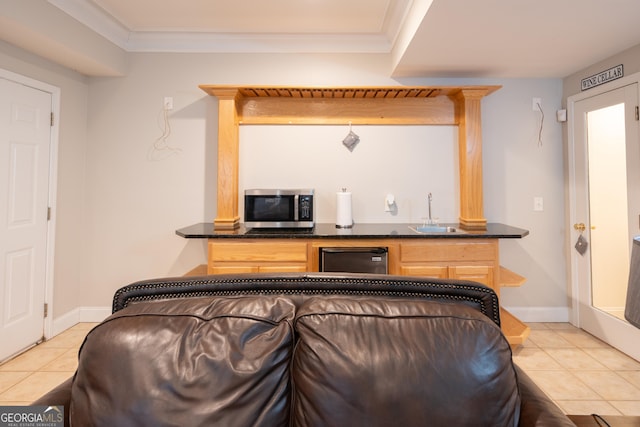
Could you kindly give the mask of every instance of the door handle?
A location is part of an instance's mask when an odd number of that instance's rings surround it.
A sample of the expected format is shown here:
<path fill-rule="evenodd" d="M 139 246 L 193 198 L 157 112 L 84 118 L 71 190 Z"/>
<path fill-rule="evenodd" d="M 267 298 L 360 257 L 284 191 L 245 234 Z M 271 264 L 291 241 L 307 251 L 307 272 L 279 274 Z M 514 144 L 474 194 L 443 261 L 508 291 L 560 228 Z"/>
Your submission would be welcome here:
<path fill-rule="evenodd" d="M 573 225 L 573 228 L 581 233 L 585 231 L 586 227 L 584 223 L 577 223 Z M 596 228 L 596 226 L 591 226 L 590 228 L 591 230 L 595 230 Z"/>

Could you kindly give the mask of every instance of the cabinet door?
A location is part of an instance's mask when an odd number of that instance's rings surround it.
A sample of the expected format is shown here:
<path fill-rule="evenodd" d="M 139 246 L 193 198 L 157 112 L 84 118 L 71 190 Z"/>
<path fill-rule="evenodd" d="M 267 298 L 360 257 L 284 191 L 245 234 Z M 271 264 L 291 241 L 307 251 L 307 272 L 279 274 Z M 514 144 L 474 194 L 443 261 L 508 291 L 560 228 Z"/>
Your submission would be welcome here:
<path fill-rule="evenodd" d="M 401 265 L 400 268 L 400 275 L 415 276 L 427 277 L 436 278 L 446 279 L 448 276 L 448 266 L 435 266 L 413 265 Z"/>
<path fill-rule="evenodd" d="M 493 271 L 493 267 L 489 266 L 449 266 L 449 276 L 454 279 L 475 281 L 494 288 Z"/>

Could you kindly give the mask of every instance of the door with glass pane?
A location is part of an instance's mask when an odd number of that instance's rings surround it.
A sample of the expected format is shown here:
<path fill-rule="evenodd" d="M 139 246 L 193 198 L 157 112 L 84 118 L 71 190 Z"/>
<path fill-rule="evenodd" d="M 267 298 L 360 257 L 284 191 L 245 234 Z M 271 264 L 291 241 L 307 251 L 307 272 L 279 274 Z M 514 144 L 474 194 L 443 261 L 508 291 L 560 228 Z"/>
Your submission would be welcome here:
<path fill-rule="evenodd" d="M 640 360 L 640 331 L 624 320 L 624 312 L 632 239 L 640 233 L 640 152 L 637 114 L 638 98 L 638 84 L 634 83 L 588 97 L 584 96 L 570 103 L 571 123 L 569 155 L 571 238 L 571 262 L 574 297 L 574 320 L 582 328 L 635 358 Z"/>

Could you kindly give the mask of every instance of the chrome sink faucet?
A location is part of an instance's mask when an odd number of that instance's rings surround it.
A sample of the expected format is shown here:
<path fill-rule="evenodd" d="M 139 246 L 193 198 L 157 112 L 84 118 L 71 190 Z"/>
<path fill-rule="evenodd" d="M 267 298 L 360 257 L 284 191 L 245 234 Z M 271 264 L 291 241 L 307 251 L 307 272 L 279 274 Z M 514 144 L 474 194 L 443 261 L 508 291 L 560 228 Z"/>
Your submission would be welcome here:
<path fill-rule="evenodd" d="M 429 193 L 428 194 L 428 224 L 432 224 L 434 223 L 432 217 L 432 201 L 433 197 L 431 192 Z"/>

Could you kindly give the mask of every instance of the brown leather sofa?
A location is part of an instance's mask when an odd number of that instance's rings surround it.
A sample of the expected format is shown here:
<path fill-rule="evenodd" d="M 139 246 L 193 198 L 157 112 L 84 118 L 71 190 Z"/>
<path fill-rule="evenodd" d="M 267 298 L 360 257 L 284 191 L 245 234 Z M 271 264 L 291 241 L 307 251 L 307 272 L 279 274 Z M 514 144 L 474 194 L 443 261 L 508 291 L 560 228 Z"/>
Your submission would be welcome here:
<path fill-rule="evenodd" d="M 41 405 L 65 405 L 66 425 L 77 426 L 404 426 L 570 426 L 574 425 L 513 362 L 511 350 L 501 331 L 497 296 L 491 289 L 474 282 L 353 274 L 310 273 L 306 274 L 254 274 L 159 279 L 134 283 L 115 292 L 112 315 L 89 332 L 80 350 L 78 368 L 74 377 L 33 403 Z"/>

